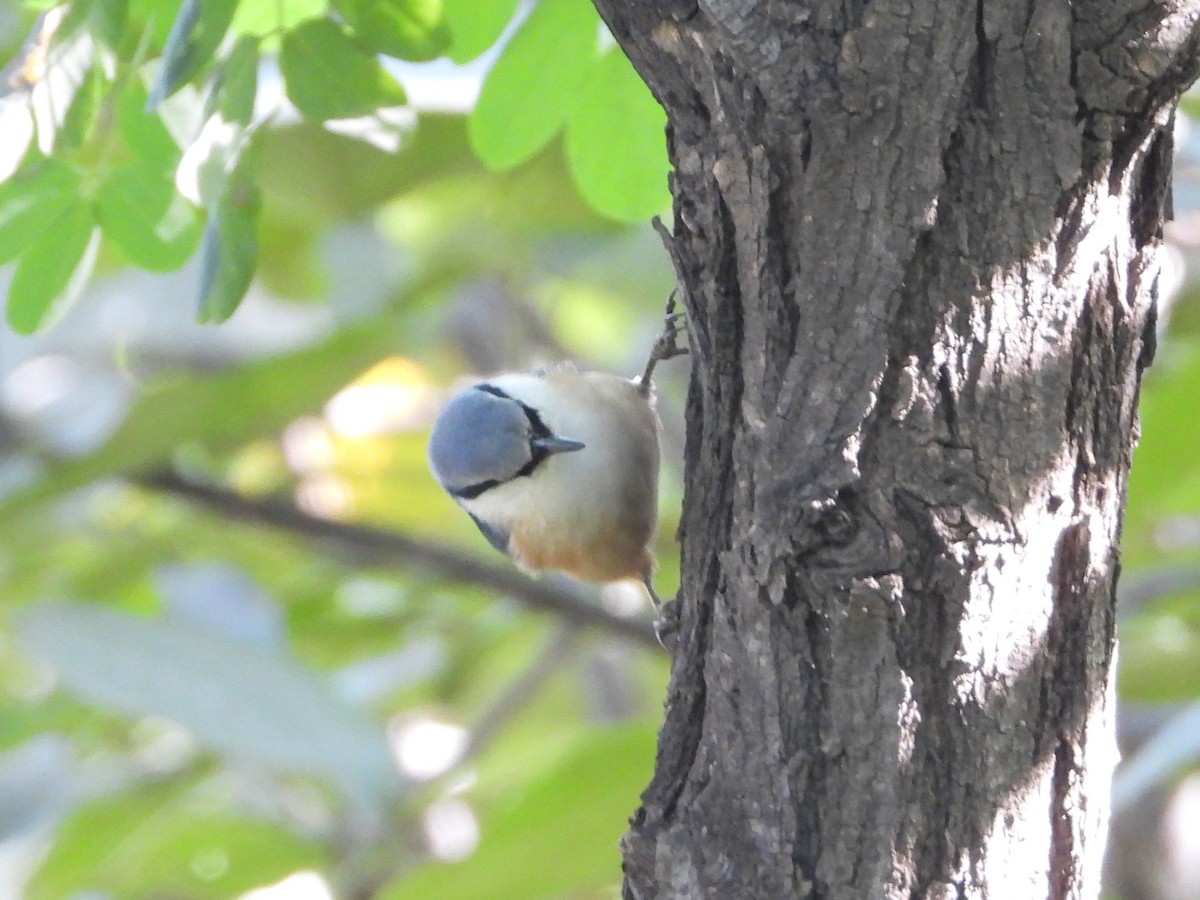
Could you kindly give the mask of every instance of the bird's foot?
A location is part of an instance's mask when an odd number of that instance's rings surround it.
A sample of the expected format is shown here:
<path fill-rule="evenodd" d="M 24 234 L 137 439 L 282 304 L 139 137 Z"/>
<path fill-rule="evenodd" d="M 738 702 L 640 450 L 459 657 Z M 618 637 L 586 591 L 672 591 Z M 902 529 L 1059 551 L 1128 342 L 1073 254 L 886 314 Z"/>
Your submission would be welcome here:
<path fill-rule="evenodd" d="M 664 329 L 653 345 L 644 371 L 641 377 L 639 384 L 644 394 L 651 390 L 653 371 L 658 363 L 683 355 L 687 355 L 689 351 L 687 347 L 680 347 L 678 339 L 684 328 L 685 313 L 675 311 L 677 292 L 673 290 L 667 301 L 664 319 Z"/>
<path fill-rule="evenodd" d="M 665 601 L 660 598 L 654 589 L 650 576 L 646 575 L 642 582 L 647 590 L 655 612 L 655 617 L 653 625 L 658 641 L 668 652 L 672 652 L 679 627 L 679 604 L 676 597 Z"/>
<path fill-rule="evenodd" d="M 663 648 L 669 653 L 673 652 L 677 640 L 680 623 L 680 603 L 676 597 L 665 601 L 661 601 L 656 608 L 657 612 L 653 625 L 656 637 Z"/>

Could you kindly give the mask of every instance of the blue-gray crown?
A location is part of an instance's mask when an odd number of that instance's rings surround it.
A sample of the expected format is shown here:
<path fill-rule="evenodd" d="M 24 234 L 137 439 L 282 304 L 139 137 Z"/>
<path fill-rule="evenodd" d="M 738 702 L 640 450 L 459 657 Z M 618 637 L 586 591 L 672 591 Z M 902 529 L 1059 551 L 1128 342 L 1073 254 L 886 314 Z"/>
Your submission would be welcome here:
<path fill-rule="evenodd" d="M 454 495 L 474 488 L 504 482 L 518 475 L 533 459 L 531 424 L 525 409 L 519 402 L 500 392 L 473 387 L 458 393 L 449 401 L 437 419 L 429 442 L 428 455 L 433 472 L 444 488 Z"/>

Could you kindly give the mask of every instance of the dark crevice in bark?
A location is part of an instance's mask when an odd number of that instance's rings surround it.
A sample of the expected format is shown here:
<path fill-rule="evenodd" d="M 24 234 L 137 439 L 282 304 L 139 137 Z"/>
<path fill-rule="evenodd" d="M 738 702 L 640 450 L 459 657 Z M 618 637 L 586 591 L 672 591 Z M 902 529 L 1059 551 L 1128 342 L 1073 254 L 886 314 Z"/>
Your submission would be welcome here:
<path fill-rule="evenodd" d="M 1120 193 L 1123 181 L 1128 174 L 1132 163 L 1138 156 L 1144 142 L 1150 131 L 1150 126 L 1146 125 L 1140 117 L 1126 116 L 1118 139 L 1114 141 L 1112 163 L 1109 172 L 1109 194 L 1116 195 Z"/>
<path fill-rule="evenodd" d="M 1069 741 L 1061 737 L 1056 745 L 1050 814 L 1051 820 L 1051 840 L 1048 867 L 1050 873 L 1049 900 L 1067 900 L 1073 895 L 1072 886 L 1075 881 L 1075 844 L 1071 828 L 1071 819 L 1068 807 L 1071 780 L 1077 769 Z"/>
<path fill-rule="evenodd" d="M 699 14 L 699 8 L 696 0 L 665 0 L 663 11 L 664 15 L 669 16 L 677 21 L 686 21 L 694 17 Z"/>
<path fill-rule="evenodd" d="M 959 422 L 956 395 L 952 385 L 950 370 L 946 363 L 938 367 L 937 388 L 940 401 L 939 407 L 944 417 L 945 424 L 950 440 L 949 446 L 964 447 L 959 430 Z"/>
<path fill-rule="evenodd" d="M 806 120 L 799 123 L 801 138 L 799 145 L 800 175 L 808 170 L 812 150 L 812 132 L 810 123 Z"/>
<path fill-rule="evenodd" d="M 926 283 L 931 267 L 936 265 L 934 242 L 935 228 L 921 232 L 916 238 L 894 309 L 890 311 L 890 318 L 897 326 L 889 332 L 888 358 L 879 390 L 879 403 L 873 420 L 877 426 L 888 418 L 903 414 L 902 407 L 912 402 L 916 386 L 910 382 L 914 376 L 909 367 L 911 361 L 916 369 L 922 369 L 929 363 L 931 347 L 927 338 L 931 325 L 927 299 L 922 292 L 922 286 Z M 876 440 L 878 428 L 873 428 L 869 433 L 869 440 Z"/>
<path fill-rule="evenodd" d="M 982 111 L 987 110 L 989 103 L 989 91 L 994 79 L 992 72 L 995 51 L 993 42 L 987 35 L 985 25 L 985 8 L 986 0 L 976 0 L 975 9 L 975 33 L 976 41 L 975 54 L 972 60 L 971 69 L 967 80 L 968 90 L 964 92 L 964 96 L 972 95 L 974 107 Z"/>
<path fill-rule="evenodd" d="M 732 461 L 732 439 L 738 428 L 744 388 L 742 368 L 739 363 L 745 339 L 741 311 L 743 302 L 737 267 L 737 235 L 731 212 L 715 189 L 716 221 L 719 231 L 716 242 L 720 250 L 715 271 L 708 272 L 706 289 L 712 292 L 707 299 L 710 305 L 704 316 L 715 324 L 715 338 L 720 337 L 721 347 L 714 353 L 713 366 L 716 382 L 725 388 L 725 395 L 708 412 L 727 417 L 720 444 L 724 451 L 718 458 L 723 461 Z M 725 481 L 733 480 L 732 466 L 725 466 L 721 469 Z M 719 509 L 726 518 L 732 513 L 732 506 L 731 502 Z"/>
<path fill-rule="evenodd" d="M 1056 213 L 1059 224 L 1055 235 L 1056 261 L 1055 280 L 1057 285 L 1061 285 L 1062 281 L 1067 275 L 1083 234 L 1083 227 L 1085 212 L 1084 198 L 1086 185 L 1081 185 L 1075 189 L 1064 193 Z"/>
<path fill-rule="evenodd" d="M 1133 236 L 1139 249 L 1161 239 L 1163 224 L 1173 216 L 1170 174 L 1174 151 L 1173 131 L 1175 123 L 1173 113 L 1166 126 L 1156 134 L 1142 160 L 1137 174 L 1138 186 L 1132 198 L 1131 221 Z"/>
<path fill-rule="evenodd" d="M 836 550 L 850 545 L 859 532 L 858 524 L 862 509 L 859 489 L 847 486 L 838 490 L 834 504 L 823 510 L 816 522 L 814 529 L 824 548 Z"/>
<path fill-rule="evenodd" d="M 1110 192 L 1116 195 L 1135 161 L 1144 167 L 1142 173 L 1143 183 L 1135 191 L 1140 200 L 1158 208 L 1159 213 L 1134 211 L 1135 236 L 1139 237 L 1141 246 L 1161 234 L 1144 238 L 1148 226 L 1152 228 L 1156 219 L 1160 223 L 1171 217 L 1170 177 L 1160 178 L 1161 172 L 1170 173 L 1173 154 L 1174 108 L 1183 86 L 1190 85 L 1200 73 L 1200 59 L 1196 59 L 1198 49 L 1194 35 L 1189 44 L 1190 52 L 1178 52 L 1176 66 L 1161 79 L 1132 94 L 1139 101 L 1135 107 L 1119 118 L 1120 123 L 1112 142 L 1112 161 L 1110 171 Z M 1142 152 L 1148 138 L 1152 145 Z"/>
<path fill-rule="evenodd" d="M 1073 4 L 1073 14 L 1075 18 L 1071 32 L 1072 36 L 1069 63 L 1069 77 L 1068 82 L 1075 104 L 1075 125 L 1085 127 L 1091 115 L 1091 111 L 1086 104 L 1080 81 L 1080 55 L 1081 51 L 1078 38 L 1080 32 L 1078 18 L 1078 6 Z M 1084 172 L 1089 170 L 1085 167 Z"/>
<path fill-rule="evenodd" d="M 1085 671 L 1088 654 L 1087 638 L 1091 629 L 1091 601 L 1095 585 L 1090 573 L 1091 564 L 1089 544 L 1091 533 L 1086 521 L 1078 521 L 1067 528 L 1060 537 L 1051 578 L 1055 601 L 1054 611 L 1046 637 L 1047 664 L 1043 682 L 1039 720 L 1038 751 L 1042 756 L 1046 744 L 1052 745 L 1054 765 L 1052 777 L 1049 816 L 1052 837 L 1049 856 L 1050 900 L 1065 900 L 1072 896 L 1076 879 L 1077 849 L 1070 808 L 1072 783 L 1081 776 L 1073 746 L 1083 742 L 1082 726 L 1087 710 L 1070 686 L 1077 672 Z"/>
<path fill-rule="evenodd" d="M 799 603 L 803 624 L 803 633 L 808 651 L 807 659 L 808 671 L 801 673 L 810 687 L 807 693 L 805 723 L 809 725 L 822 721 L 822 711 L 828 708 L 828 684 L 818 675 L 816 661 L 825 658 L 829 651 L 828 624 L 820 608 L 818 592 L 810 582 L 802 591 L 804 602 Z M 817 882 L 816 861 L 820 859 L 822 827 L 821 807 L 813 803 L 798 816 L 797 854 L 801 861 L 800 869 L 806 881 Z M 807 751 L 807 783 L 796 783 L 801 796 L 814 790 L 814 786 L 823 784 L 827 777 L 829 760 L 820 747 L 820 736 L 807 735 L 798 745 Z"/>
<path fill-rule="evenodd" d="M 758 166 L 766 166 L 764 224 L 761 232 L 768 259 L 775 261 L 775 265 L 762 273 L 761 301 L 767 308 L 765 313 L 777 321 L 777 327 L 768 332 L 766 341 L 761 404 L 767 409 L 775 406 L 788 361 L 794 352 L 801 319 L 801 311 L 795 301 L 792 289 L 800 277 L 793 267 L 793 256 L 787 242 L 787 236 L 797 213 L 793 207 L 791 187 L 796 177 L 792 171 L 792 162 L 785 152 L 769 154 L 763 151 Z"/>
<path fill-rule="evenodd" d="M 1077 336 L 1076 345 L 1072 348 L 1069 381 L 1070 388 L 1067 394 L 1065 412 L 1065 427 L 1068 433 L 1074 433 L 1080 404 L 1088 397 L 1087 373 L 1084 368 L 1090 360 L 1089 347 L 1091 339 L 1093 307 L 1090 301 L 1085 299 L 1080 315 L 1079 324 L 1076 331 Z M 1083 452 L 1082 445 L 1076 451 Z"/>
<path fill-rule="evenodd" d="M 1150 305 L 1147 313 L 1141 336 L 1141 348 L 1137 362 L 1137 369 L 1139 384 L 1141 376 L 1145 370 L 1152 363 L 1156 353 L 1157 345 L 1158 303 Z M 1158 297 L 1158 276 L 1156 275 L 1153 282 L 1151 290 L 1154 295 Z"/>

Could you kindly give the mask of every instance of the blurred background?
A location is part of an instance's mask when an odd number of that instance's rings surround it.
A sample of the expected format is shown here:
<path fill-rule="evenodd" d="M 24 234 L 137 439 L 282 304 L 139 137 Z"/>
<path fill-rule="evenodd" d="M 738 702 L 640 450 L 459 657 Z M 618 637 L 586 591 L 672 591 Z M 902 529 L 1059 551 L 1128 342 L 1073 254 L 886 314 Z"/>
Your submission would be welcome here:
<path fill-rule="evenodd" d="M 259 70 L 255 172 L 262 191 L 257 276 L 238 311 L 223 325 L 196 324 L 197 259 L 170 273 L 144 272 L 102 242 L 91 278 L 71 307 L 30 337 L 0 329 L 0 898 L 240 898 L 244 900 L 606 898 L 619 897 L 618 839 L 650 775 L 669 664 L 648 630 L 649 611 L 639 589 L 585 589 L 551 577 L 529 588 L 430 478 L 424 446 L 439 404 L 475 375 L 563 360 L 634 376 L 659 330 L 673 275 L 648 215 L 670 210 L 663 176 L 648 207 L 614 209 L 582 198 L 576 152 L 555 138 L 521 164 L 496 171 L 476 160 L 467 120 L 496 50 L 469 61 L 387 65 L 406 90 L 409 104 L 354 126 L 305 122 L 291 108 L 269 62 Z M 1122 751 L 1107 883 L 1110 898 L 1200 899 L 1200 288 L 1200 139 L 1189 100 L 1178 126 L 1177 185 L 1158 358 L 1143 387 L 1143 440 L 1136 459 L 1124 536 L 1119 683 Z M 678 583 L 677 525 L 686 359 L 658 370 L 664 433 L 658 592 L 669 597 Z M 15 57 L 35 21 L 38 4 L 0 3 L 0 64 Z M 12 281 L 13 266 L 0 267 L 0 293 Z"/>

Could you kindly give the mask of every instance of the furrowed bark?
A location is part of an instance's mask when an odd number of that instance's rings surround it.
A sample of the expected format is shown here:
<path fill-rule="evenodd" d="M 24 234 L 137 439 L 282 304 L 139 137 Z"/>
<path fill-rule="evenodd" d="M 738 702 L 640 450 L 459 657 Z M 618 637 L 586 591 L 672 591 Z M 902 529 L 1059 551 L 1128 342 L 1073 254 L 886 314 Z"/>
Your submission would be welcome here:
<path fill-rule="evenodd" d="M 1196 2 L 1142 6 L 1058 0 L 964 4 L 950 0 L 881 0 L 868 4 L 595 0 L 610 28 L 668 112 L 675 220 L 667 243 L 687 306 L 694 365 L 688 410 L 679 630 L 655 772 L 623 843 L 626 898 L 948 898 L 1097 896 L 1113 750 L 1114 593 L 1122 502 L 1136 427 L 1138 379 L 1152 356 L 1160 231 L 1168 212 L 1173 103 L 1196 74 Z"/>

